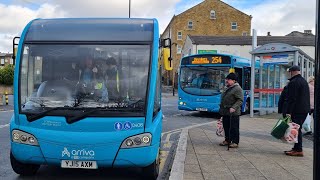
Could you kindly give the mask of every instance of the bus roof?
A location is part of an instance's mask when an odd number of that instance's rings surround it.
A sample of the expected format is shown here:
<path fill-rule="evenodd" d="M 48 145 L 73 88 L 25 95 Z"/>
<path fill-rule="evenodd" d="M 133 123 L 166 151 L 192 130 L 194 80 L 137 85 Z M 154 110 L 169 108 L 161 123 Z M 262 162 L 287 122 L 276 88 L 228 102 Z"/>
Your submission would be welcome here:
<path fill-rule="evenodd" d="M 26 33 L 25 42 L 32 41 L 102 41 L 118 41 L 129 42 L 133 41 L 148 42 L 153 41 L 154 24 L 157 23 L 155 19 L 151 19 L 119 18 L 59 18 L 55 19 L 36 19 L 32 21 L 29 28 Z"/>

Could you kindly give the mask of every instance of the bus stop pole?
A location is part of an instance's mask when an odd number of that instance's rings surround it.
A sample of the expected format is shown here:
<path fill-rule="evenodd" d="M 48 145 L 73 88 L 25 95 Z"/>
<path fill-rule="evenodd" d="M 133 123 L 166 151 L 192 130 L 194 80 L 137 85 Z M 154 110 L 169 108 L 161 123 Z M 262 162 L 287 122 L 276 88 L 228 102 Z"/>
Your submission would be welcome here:
<path fill-rule="evenodd" d="M 255 56 L 256 55 L 252 54 L 251 65 L 251 74 L 250 91 L 250 117 L 253 117 L 254 99 L 254 91 L 255 75 Z M 257 36 L 256 31 L 254 28 L 252 31 L 252 52 L 257 46 Z"/>
<path fill-rule="evenodd" d="M 320 179 L 320 138 L 319 140 L 320 134 L 320 125 L 319 121 L 320 117 L 320 97 L 319 93 L 315 93 L 315 109 L 314 114 L 315 112 L 314 129 L 314 144 L 313 169 L 313 179 L 316 180 Z M 320 67 L 320 45 L 319 47 L 320 39 L 320 34 L 319 36 L 320 30 L 319 11 L 320 7 L 319 0 L 317 0 L 316 3 L 316 26 L 315 53 L 315 92 L 319 92 L 320 90 L 320 71 L 319 73 Z"/>

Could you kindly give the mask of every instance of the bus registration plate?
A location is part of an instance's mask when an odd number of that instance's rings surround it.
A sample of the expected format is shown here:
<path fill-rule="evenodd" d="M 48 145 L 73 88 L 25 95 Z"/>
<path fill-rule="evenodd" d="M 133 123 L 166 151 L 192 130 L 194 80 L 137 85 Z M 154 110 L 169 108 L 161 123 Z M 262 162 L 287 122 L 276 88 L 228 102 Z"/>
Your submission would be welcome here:
<path fill-rule="evenodd" d="M 64 168 L 75 168 L 92 169 L 97 169 L 97 165 L 96 161 L 83 161 L 67 160 L 62 160 L 61 163 L 61 167 Z"/>
<path fill-rule="evenodd" d="M 206 108 L 196 108 L 197 111 L 208 111 L 208 109 Z"/>

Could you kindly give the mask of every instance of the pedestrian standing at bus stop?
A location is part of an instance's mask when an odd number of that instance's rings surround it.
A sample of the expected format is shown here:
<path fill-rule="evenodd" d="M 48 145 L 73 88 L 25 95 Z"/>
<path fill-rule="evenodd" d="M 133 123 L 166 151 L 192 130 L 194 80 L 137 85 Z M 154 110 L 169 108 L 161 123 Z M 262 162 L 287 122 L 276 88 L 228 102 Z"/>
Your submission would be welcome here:
<path fill-rule="evenodd" d="M 307 81 L 301 76 L 300 71 L 300 67 L 296 65 L 290 67 L 289 70 L 291 78 L 289 79 L 290 81 L 288 85 L 288 93 L 287 98 L 288 102 L 287 111 L 287 116 L 290 116 L 293 122 L 299 124 L 300 126 L 298 134 L 298 143 L 295 143 L 294 147 L 290 150 L 289 151 L 285 151 L 285 154 L 291 156 L 303 156 L 302 141 L 302 136 L 301 131 L 302 125 L 306 118 L 308 113 L 310 112 L 310 98 L 309 87 Z"/>
<path fill-rule="evenodd" d="M 230 149 L 231 148 L 237 148 L 239 144 L 239 122 L 240 118 L 239 117 L 241 114 L 241 106 L 243 102 L 243 91 L 239 84 L 237 82 L 237 76 L 235 73 L 231 73 L 226 77 L 225 81 L 226 85 L 226 89 L 221 96 L 220 110 L 219 111 L 220 115 L 222 115 L 223 125 L 223 126 L 225 133 L 225 140 L 218 145 L 222 146 L 226 146 L 229 144 Z"/>
<path fill-rule="evenodd" d="M 309 114 L 313 116 L 313 122 L 315 118 L 314 107 L 314 78 L 315 80 L 314 76 L 310 76 L 312 77 L 309 77 L 308 82 L 310 94 L 310 112 Z M 312 131 L 310 126 L 310 131 L 307 132 L 303 135 L 312 135 Z M 311 123 L 308 125 L 311 126 Z"/>

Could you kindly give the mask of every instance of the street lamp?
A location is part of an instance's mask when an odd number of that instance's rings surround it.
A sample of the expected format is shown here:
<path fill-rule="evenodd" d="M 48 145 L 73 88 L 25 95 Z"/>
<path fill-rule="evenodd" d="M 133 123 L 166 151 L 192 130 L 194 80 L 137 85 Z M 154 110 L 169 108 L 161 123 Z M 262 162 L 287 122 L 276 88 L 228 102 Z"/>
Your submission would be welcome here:
<path fill-rule="evenodd" d="M 129 17 L 130 19 L 130 15 L 131 5 L 131 0 L 129 0 Z"/>

